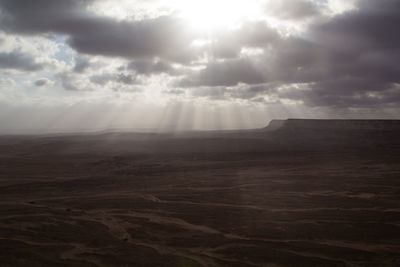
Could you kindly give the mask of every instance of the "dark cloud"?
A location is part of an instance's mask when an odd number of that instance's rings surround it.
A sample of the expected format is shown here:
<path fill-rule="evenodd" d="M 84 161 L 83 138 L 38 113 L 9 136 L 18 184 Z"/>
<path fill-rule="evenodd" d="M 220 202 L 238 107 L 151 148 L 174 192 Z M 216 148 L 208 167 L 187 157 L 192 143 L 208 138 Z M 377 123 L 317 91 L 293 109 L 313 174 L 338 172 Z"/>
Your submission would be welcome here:
<path fill-rule="evenodd" d="M 164 90 L 163 92 L 164 94 L 175 95 L 185 95 L 185 90 L 176 89 L 173 89 L 169 90 Z"/>
<path fill-rule="evenodd" d="M 45 78 L 41 78 L 43 79 L 36 80 L 34 83 L 35 86 L 40 87 L 46 86 L 50 84 L 51 82 L 51 81 Z"/>
<path fill-rule="evenodd" d="M 384 0 L 380 1 L 364 0 L 359 0 L 359 5 L 357 9 L 332 18 L 329 22 L 314 25 L 310 34 L 315 41 L 323 44 L 331 49 L 352 51 L 356 53 L 362 51 L 374 49 L 384 50 L 387 49 L 398 49 L 400 46 L 400 38 L 398 34 L 398 26 L 400 22 L 400 2 L 396 0 Z"/>
<path fill-rule="evenodd" d="M 51 31 L 60 32 L 79 31 L 79 21 L 87 16 L 85 9 L 88 5 L 95 1 L 89 0 L 37 0 L 33 1 L 27 0 L 0 0 L 0 4 L 3 12 L 1 20 L 2 28 L 12 32 L 32 34 Z"/>
<path fill-rule="evenodd" d="M 192 97 L 201 97 L 214 100 L 223 100 L 230 99 L 245 100 L 253 102 L 274 103 L 279 102 L 277 88 L 281 85 L 276 83 L 267 83 L 265 84 L 260 84 L 251 86 L 247 85 L 242 85 L 234 87 L 226 87 L 222 86 L 210 87 L 206 86 L 189 89 L 188 91 Z M 264 97 L 267 96 L 271 99 L 267 101 Z M 177 92 L 186 92 L 181 90 L 180 90 Z"/>
<path fill-rule="evenodd" d="M 253 100 L 256 99 L 257 96 L 262 95 L 267 95 L 271 94 L 276 85 L 274 84 L 261 84 L 263 85 L 247 86 L 240 86 L 242 87 L 232 89 L 228 91 L 229 95 L 233 98 Z"/>
<path fill-rule="evenodd" d="M 281 39 L 281 37 L 277 31 L 269 26 L 265 21 L 247 21 L 241 25 L 238 29 L 228 31 L 218 32 L 213 37 L 213 41 L 204 47 L 202 52 L 206 52 L 214 58 L 218 58 L 233 59 L 238 57 L 243 48 L 264 48 L 273 45 Z"/>
<path fill-rule="evenodd" d="M 309 35 L 317 45 L 321 47 L 323 54 L 327 55 L 326 59 L 322 62 L 321 67 L 327 75 L 312 86 L 312 90 L 308 97 L 315 105 L 332 106 L 356 106 L 391 103 L 399 98 L 391 98 L 393 91 L 397 90 L 395 84 L 400 83 L 400 68 L 398 64 L 400 57 L 400 38 L 397 33 L 400 22 L 400 2 L 395 0 L 369 1 L 358 1 L 358 8 L 354 10 L 335 17 L 324 23 L 316 25 L 310 29 Z"/>
<path fill-rule="evenodd" d="M 0 69 L 11 69 L 30 72 L 42 70 L 44 68 L 44 64 L 38 63 L 36 61 L 34 56 L 15 50 L 15 51 L 8 53 L 0 53 Z"/>
<path fill-rule="evenodd" d="M 306 92 L 305 98 L 304 98 L 308 105 L 313 106 L 355 107 L 360 107 L 372 105 L 384 105 L 399 101 L 400 88 L 395 88 L 393 84 L 379 82 L 372 79 L 362 78 L 355 78 L 352 77 L 348 78 L 344 78 L 327 81 L 311 85 L 312 91 Z M 396 94 L 394 91 L 398 91 L 397 92 L 397 97 L 393 98 Z"/>
<path fill-rule="evenodd" d="M 37 34 L 51 32 L 69 35 L 68 44 L 79 52 L 85 54 L 132 58 L 161 57 L 176 61 L 186 61 L 192 56 L 189 50 L 189 45 L 191 41 L 191 34 L 187 31 L 184 23 L 179 19 L 169 16 L 163 16 L 152 19 L 146 19 L 138 21 L 118 21 L 108 17 L 98 16 L 86 10 L 87 6 L 94 2 L 93 0 L 20 0 L 0 0 L 0 4 L 2 8 L 1 28 L 9 32 L 25 34 Z"/>
<path fill-rule="evenodd" d="M 341 55 L 328 51 L 319 45 L 313 43 L 304 39 L 295 37 L 274 39 L 273 43 L 269 42 L 263 54 L 254 56 L 247 56 L 208 63 L 205 69 L 201 70 L 182 79 L 179 85 L 183 87 L 206 86 L 235 86 L 241 83 L 246 84 L 277 83 L 296 83 L 313 82 L 325 79 L 331 75 L 330 71 L 332 60 L 339 60 Z M 343 56 L 344 60 L 352 60 L 347 58 Z"/>
<path fill-rule="evenodd" d="M 110 82 L 114 82 L 123 84 L 128 85 L 140 84 L 140 81 L 136 79 L 135 75 L 120 73 L 102 73 L 104 74 L 93 75 L 89 77 L 90 82 L 99 85 L 103 86 Z"/>
<path fill-rule="evenodd" d="M 73 69 L 73 71 L 78 73 L 82 73 L 87 69 L 90 67 L 90 59 L 86 57 L 78 57 L 76 60 L 75 65 Z"/>
<path fill-rule="evenodd" d="M 211 87 L 200 87 L 191 89 L 189 92 L 192 97 L 200 97 L 212 100 L 224 100 L 228 99 L 239 100 L 247 100 L 247 101 L 272 104 L 273 103 L 275 104 L 279 102 L 279 100 L 275 91 L 277 84 L 259 84 L 261 85 L 249 86 L 243 85 L 231 88 L 223 87 L 225 86 Z M 268 96 L 271 100 L 266 100 L 263 96 Z"/>
<path fill-rule="evenodd" d="M 227 91 L 228 89 L 225 87 L 198 87 L 191 90 L 190 91 L 190 95 L 194 97 L 203 97 L 208 99 L 217 100 L 224 100 L 228 98 Z"/>
<path fill-rule="evenodd" d="M 107 83 L 116 79 L 116 75 L 107 73 L 106 74 L 102 74 L 94 75 L 90 76 L 89 80 L 93 83 L 98 85 L 102 85 L 103 86 L 107 84 Z"/>
<path fill-rule="evenodd" d="M 253 43 L 255 47 L 260 47 L 264 49 L 264 54 L 251 57 L 228 59 L 207 64 L 206 68 L 188 76 L 181 80 L 180 86 L 185 87 L 205 86 L 214 87 L 219 97 L 252 99 L 260 95 L 276 95 L 283 99 L 288 99 L 302 101 L 310 106 L 349 107 L 358 107 L 380 105 L 392 105 L 399 102 L 400 81 L 400 38 L 397 33 L 400 22 L 400 2 L 392 0 L 374 1 L 365 0 L 359 1 L 356 9 L 324 20 L 318 20 L 302 35 L 286 37 L 275 35 L 273 31 L 269 33 L 269 37 L 264 37 Z M 228 39 L 227 43 L 234 47 L 245 47 L 245 43 L 249 44 L 252 38 L 242 36 L 241 42 L 239 37 Z M 263 83 L 274 84 L 272 88 L 245 86 L 237 86 L 241 84 L 254 85 Z M 258 27 L 250 27 L 256 31 L 249 35 L 259 37 L 266 33 L 267 26 L 264 30 L 256 30 Z M 221 93 L 221 86 L 237 88 L 233 91 Z M 278 90 L 281 85 L 285 85 L 285 90 Z"/>
<path fill-rule="evenodd" d="M 139 83 L 133 75 L 120 73 L 120 74 L 117 75 L 116 81 L 120 83 L 126 84 L 127 85 L 131 85 Z"/>
<path fill-rule="evenodd" d="M 278 33 L 276 29 L 271 28 L 266 22 L 260 21 L 261 22 L 254 21 L 256 22 L 250 22 L 244 23 L 240 29 L 236 32 L 232 32 L 238 37 L 236 37 L 238 41 L 242 46 L 247 47 L 265 47 L 269 45 L 272 45 L 278 41 L 282 38 Z"/>
<path fill-rule="evenodd" d="M 268 12 L 278 19 L 313 23 L 303 32 L 290 35 L 284 35 L 264 21 L 247 21 L 237 28 L 207 36 L 197 32 L 190 32 L 185 22 L 172 15 L 133 21 L 119 20 L 90 13 L 87 8 L 96 0 L 0 0 L 1 9 L 0 28 L 7 32 L 33 35 L 47 33 L 55 33 L 67 35 L 68 44 L 80 53 L 125 58 L 129 64 L 115 73 L 92 75 L 88 83 L 94 85 L 105 85 L 110 82 L 126 85 L 138 84 L 137 77 L 165 74 L 177 77 L 176 92 L 188 90 L 195 96 L 206 96 L 216 99 L 237 99 L 262 100 L 265 95 L 301 101 L 310 106 L 351 107 L 399 104 L 400 64 L 400 38 L 398 32 L 400 21 L 400 0 L 359 0 L 356 4 L 357 8 L 338 15 L 326 16 L 323 1 L 293 0 L 269 1 Z M 11 53 L 0 53 L 0 68 L 36 71 L 43 69 L 43 65 L 37 63 L 33 57 L 16 51 Z M 72 74 L 65 74 L 58 77 L 66 90 L 78 90 Z M 91 64 L 85 57 L 77 59 L 74 68 L 75 75 L 82 74 Z M 210 40 L 196 47 L 192 44 L 194 40 Z M 196 63 L 195 59 L 200 58 L 209 60 L 204 63 Z M 262 51 L 255 55 L 243 51 L 253 50 Z M 179 70 L 173 66 L 177 62 L 181 63 Z"/>
<path fill-rule="evenodd" d="M 68 91 L 89 91 L 93 89 L 91 88 L 83 88 L 75 83 L 76 77 L 74 77 L 71 73 L 65 72 L 63 72 L 58 74 L 57 73 L 56 77 L 60 82 L 63 88 Z"/>
<path fill-rule="evenodd" d="M 87 30 L 71 31 L 68 42 L 71 47 L 82 53 L 96 55 L 131 58 L 147 58 L 160 57 L 175 61 L 186 61 L 190 59 L 191 55 L 188 47 L 191 41 L 184 29 L 182 21 L 169 17 L 159 17 L 157 18 L 134 22 L 117 22 L 111 19 L 101 18 L 86 18 L 77 23 Z M 180 48 L 183 50 L 176 50 Z"/>
<path fill-rule="evenodd" d="M 135 71 L 137 74 L 148 75 L 166 73 L 170 75 L 175 75 L 179 74 L 179 72 L 167 62 L 158 60 L 157 61 L 149 60 L 136 60 L 130 62 L 127 67 L 130 71 L 131 70 Z"/>
<path fill-rule="evenodd" d="M 266 78 L 263 69 L 257 65 L 257 63 L 247 58 L 240 58 L 238 59 L 226 60 L 222 62 L 213 62 L 208 64 L 206 68 L 191 76 L 185 78 L 180 81 L 179 85 L 183 87 L 210 86 L 235 86 L 240 83 L 251 84 L 256 84 L 265 82 Z"/>

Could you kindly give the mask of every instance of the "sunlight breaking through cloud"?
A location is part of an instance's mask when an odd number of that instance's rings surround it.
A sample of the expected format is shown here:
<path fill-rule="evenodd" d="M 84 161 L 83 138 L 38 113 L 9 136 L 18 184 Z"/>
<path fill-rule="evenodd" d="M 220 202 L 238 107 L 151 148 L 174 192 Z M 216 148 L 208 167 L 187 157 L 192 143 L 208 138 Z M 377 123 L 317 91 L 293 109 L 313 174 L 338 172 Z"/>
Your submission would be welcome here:
<path fill-rule="evenodd" d="M 27 121 L 33 121 L 47 110 L 72 110 L 78 106 L 93 113 L 93 118 L 98 117 L 99 123 L 84 126 L 88 128 L 114 127 L 107 119 L 124 128 L 168 127 L 187 128 L 242 128 L 263 126 L 270 118 L 301 117 L 360 117 L 365 116 L 392 118 L 397 116 L 399 99 L 399 40 L 396 26 L 400 20 L 399 3 L 393 0 L 376 1 L 368 0 L 341 1 L 286 0 L 228 1 L 190 1 L 172 0 L 135 1 L 79 0 L 0 0 L 0 103 L 4 111 L 0 118 L 4 131 L 27 128 Z M 65 120 L 65 124 L 77 130 L 81 125 Z M 130 112 L 142 114 L 142 120 L 126 115 Z M 14 119 L 13 112 L 24 115 L 19 119 Z M 172 103 L 177 103 L 184 108 L 171 108 Z M 167 119 L 161 123 L 163 113 Z M 104 105 L 107 109 L 95 108 Z"/>

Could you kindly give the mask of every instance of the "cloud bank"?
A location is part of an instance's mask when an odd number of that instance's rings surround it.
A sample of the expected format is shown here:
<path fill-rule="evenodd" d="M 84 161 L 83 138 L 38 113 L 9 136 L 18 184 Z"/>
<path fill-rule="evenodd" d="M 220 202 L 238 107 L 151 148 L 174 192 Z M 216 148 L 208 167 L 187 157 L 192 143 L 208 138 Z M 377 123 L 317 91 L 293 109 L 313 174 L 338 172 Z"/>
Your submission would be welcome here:
<path fill-rule="evenodd" d="M 0 99 L 18 105 L 18 99 L 10 97 L 10 89 L 18 87 L 27 100 L 32 92 L 28 84 L 41 89 L 41 97 L 74 101 L 89 101 L 83 92 L 91 92 L 90 101 L 120 99 L 152 99 L 156 102 L 183 101 L 210 103 L 244 103 L 248 105 L 299 105 L 311 112 L 313 108 L 328 109 L 334 112 L 352 111 L 356 115 L 359 110 L 373 114 L 390 109 L 395 112 L 399 109 L 400 91 L 400 41 L 397 28 L 400 23 L 400 2 L 396 0 L 321 1 L 305 0 L 259 1 L 260 17 L 242 19 L 238 25 L 220 25 L 210 31 L 195 29 L 172 7 L 167 8 L 162 1 L 153 1 L 146 6 L 145 1 L 121 1 L 119 9 L 136 10 L 130 8 L 140 4 L 147 7 L 131 14 L 110 14 L 98 7 L 109 2 L 102 0 L 0 0 L 0 72 L 1 86 L 7 88 Z M 67 91 L 77 93 L 72 97 Z"/>

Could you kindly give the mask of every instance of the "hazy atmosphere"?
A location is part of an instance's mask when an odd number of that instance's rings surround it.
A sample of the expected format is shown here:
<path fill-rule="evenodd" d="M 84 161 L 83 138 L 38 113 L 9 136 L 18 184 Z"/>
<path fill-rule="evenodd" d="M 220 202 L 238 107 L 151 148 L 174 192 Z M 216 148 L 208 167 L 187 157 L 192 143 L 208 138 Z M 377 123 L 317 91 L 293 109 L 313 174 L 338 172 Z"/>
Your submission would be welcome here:
<path fill-rule="evenodd" d="M 293 117 L 310 118 L 399 118 L 400 82 L 400 40 L 398 33 L 400 22 L 400 2 L 396 0 L 285 0 L 219 1 L 153 0 L 149 1 L 131 0 L 115 1 L 105 0 L 0 0 L 0 134 L 8 134 L 101 130 L 114 128 L 188 130 L 253 128 L 265 126 L 269 120 Z"/>
<path fill-rule="evenodd" d="M 226 267 L 400 267 L 400 0 L 49 0 L 0 0 L 0 267 L 46 266 L 75 267 Z"/>

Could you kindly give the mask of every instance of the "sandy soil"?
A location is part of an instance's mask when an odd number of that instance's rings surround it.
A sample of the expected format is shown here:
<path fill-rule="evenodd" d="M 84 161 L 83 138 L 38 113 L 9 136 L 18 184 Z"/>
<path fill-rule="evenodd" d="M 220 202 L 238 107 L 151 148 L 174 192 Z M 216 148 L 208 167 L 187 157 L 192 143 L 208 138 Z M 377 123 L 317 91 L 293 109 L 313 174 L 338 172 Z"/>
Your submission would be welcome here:
<path fill-rule="evenodd" d="M 3 137 L 0 148 L 0 266 L 400 266 L 400 150 L 398 144 L 377 142 L 371 136 L 360 143 L 340 140 L 323 145 L 295 140 L 271 139 L 273 137 L 247 136 L 176 137 L 164 136 L 93 135 L 89 136 L 25 137 Z"/>

